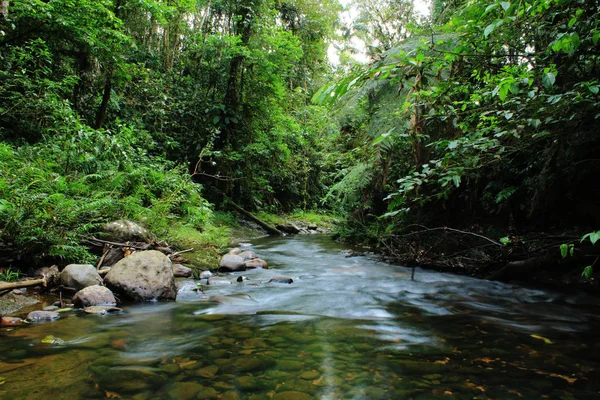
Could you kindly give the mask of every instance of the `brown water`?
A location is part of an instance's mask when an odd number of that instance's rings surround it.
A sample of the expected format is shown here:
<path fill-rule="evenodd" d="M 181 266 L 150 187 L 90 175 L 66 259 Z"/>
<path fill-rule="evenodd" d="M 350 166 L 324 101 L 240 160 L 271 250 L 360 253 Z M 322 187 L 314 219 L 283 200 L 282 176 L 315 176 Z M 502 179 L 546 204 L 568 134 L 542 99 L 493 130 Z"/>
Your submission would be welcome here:
<path fill-rule="evenodd" d="M 299 236 L 290 238 L 267 238 L 254 240 L 250 248 L 269 262 L 271 269 L 244 272 L 247 281 L 235 283 L 239 274 L 226 277 L 234 284 L 205 287 L 205 296 L 187 292 L 188 301 L 180 302 L 126 305 L 122 314 L 103 317 L 72 312 L 53 322 L 0 331 L 0 399 L 69 399 L 92 398 L 171 399 L 521 399 L 600 399 L 599 299 L 581 294 L 566 294 L 419 270 L 414 281 L 410 281 L 410 270 L 361 257 L 345 258 L 342 246 L 323 236 Z M 273 275 L 289 275 L 295 280 L 292 285 L 266 283 Z M 41 341 L 49 334 L 66 341 L 62 344 L 45 344 Z"/>

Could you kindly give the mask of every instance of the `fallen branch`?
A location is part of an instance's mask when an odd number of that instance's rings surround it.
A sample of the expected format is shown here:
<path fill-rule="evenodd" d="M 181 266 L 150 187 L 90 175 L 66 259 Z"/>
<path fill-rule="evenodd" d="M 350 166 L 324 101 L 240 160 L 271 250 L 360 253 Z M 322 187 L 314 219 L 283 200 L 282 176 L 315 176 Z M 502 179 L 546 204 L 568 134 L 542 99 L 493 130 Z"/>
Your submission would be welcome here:
<path fill-rule="evenodd" d="M 101 244 L 108 244 L 114 246 L 126 248 L 132 248 L 138 250 L 147 250 L 149 246 L 138 246 L 125 243 L 121 243 L 108 241 L 99 239 L 93 237 L 90 239 L 85 239 L 83 240 L 94 245 Z M 93 242 L 97 242 L 98 243 L 93 243 Z"/>
<path fill-rule="evenodd" d="M 234 202 L 223 193 L 221 192 L 231 206 L 237 211 L 256 223 L 268 232 L 269 234 L 274 235 L 284 236 L 283 232 L 279 230 L 271 225 L 259 219 L 249 212 L 245 210 Z"/>
<path fill-rule="evenodd" d="M 169 255 L 169 257 L 174 257 L 184 253 L 190 252 L 194 250 L 194 248 L 184 250 L 175 252 Z"/>
<path fill-rule="evenodd" d="M 408 225 L 411 226 L 417 226 L 425 229 L 418 231 L 411 232 L 401 235 L 397 235 L 401 237 L 404 236 L 409 236 L 417 234 L 441 230 L 446 231 L 450 231 L 474 236 L 485 240 L 497 246 L 503 247 L 503 244 L 485 236 L 471 232 L 456 229 L 447 227 L 442 227 L 428 228 L 424 226 L 420 225 Z"/>
<path fill-rule="evenodd" d="M 537 257 L 525 259 L 526 260 L 513 261 L 506 263 L 504 267 L 490 275 L 487 279 L 490 280 L 502 280 L 509 279 L 513 277 L 520 277 L 532 270 L 554 262 L 553 258 L 546 256 L 542 257 Z"/>
<path fill-rule="evenodd" d="M 46 278 L 40 278 L 42 279 L 37 279 L 25 281 L 14 282 L 10 283 L 0 284 L 0 292 L 2 291 L 16 289 L 21 288 L 32 287 L 41 285 L 46 286 L 47 280 L 46 282 Z"/>
<path fill-rule="evenodd" d="M 106 244 L 105 249 L 101 257 L 96 265 L 96 270 L 97 270 L 101 267 L 103 262 L 105 258 L 112 248 L 112 245 L 107 245 Z"/>

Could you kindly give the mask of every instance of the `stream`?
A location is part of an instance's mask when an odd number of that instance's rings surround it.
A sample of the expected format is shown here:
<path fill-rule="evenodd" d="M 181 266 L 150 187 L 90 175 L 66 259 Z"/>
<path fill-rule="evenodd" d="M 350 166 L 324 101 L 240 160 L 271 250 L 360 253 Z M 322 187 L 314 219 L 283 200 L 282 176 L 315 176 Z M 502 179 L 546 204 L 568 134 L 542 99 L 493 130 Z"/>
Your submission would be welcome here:
<path fill-rule="evenodd" d="M 75 312 L 63 313 L 59 321 L 0 330 L 0 399 L 71 399 L 96 398 L 149 399 L 257 399 L 293 400 L 316 399 L 600 399 L 600 299 L 581 293 L 562 293 L 417 269 L 413 282 L 410 269 L 380 262 L 364 256 L 346 257 L 345 247 L 323 235 L 257 238 L 242 249 L 253 250 L 271 267 L 226 276 L 233 284 L 204 286 L 205 300 L 125 305 L 123 314 L 100 316 Z M 293 284 L 266 283 L 277 274 L 293 277 Z M 48 334 L 65 341 L 53 344 L 41 342 Z M 240 274 L 247 280 L 235 282 Z"/>

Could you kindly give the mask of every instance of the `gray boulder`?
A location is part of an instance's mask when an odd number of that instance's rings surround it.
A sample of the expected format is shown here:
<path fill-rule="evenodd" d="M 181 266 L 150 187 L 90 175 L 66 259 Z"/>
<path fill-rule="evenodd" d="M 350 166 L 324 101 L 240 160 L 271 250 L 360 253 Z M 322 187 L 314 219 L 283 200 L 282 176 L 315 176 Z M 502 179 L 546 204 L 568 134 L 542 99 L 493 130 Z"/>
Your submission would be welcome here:
<path fill-rule="evenodd" d="M 133 221 L 125 220 L 117 220 L 119 221 L 114 221 L 107 224 L 102 228 L 102 231 L 106 237 L 115 241 L 126 241 L 141 240 L 149 243 L 153 239 L 150 232 Z"/>
<path fill-rule="evenodd" d="M 39 322 L 50 321 L 55 320 L 60 318 L 60 316 L 58 312 L 48 311 L 33 311 L 28 314 L 26 319 L 31 322 Z"/>
<path fill-rule="evenodd" d="M 117 302 L 112 292 L 107 288 L 103 286 L 89 286 L 79 291 L 74 295 L 73 300 L 74 305 L 78 307 L 83 308 L 91 306 L 115 306 Z"/>
<path fill-rule="evenodd" d="M 181 264 L 173 264 L 172 269 L 173 267 L 173 272 L 175 277 L 191 277 L 192 275 L 192 269 Z"/>
<path fill-rule="evenodd" d="M 288 223 L 276 225 L 276 228 L 281 231 L 285 233 L 292 234 L 296 234 L 301 233 L 302 229 L 295 224 L 290 222 L 288 222 Z"/>
<path fill-rule="evenodd" d="M 102 279 L 93 265 L 87 264 L 70 264 L 65 267 L 61 273 L 61 285 L 79 290 L 89 286 L 100 285 L 103 283 L 103 279 Z"/>
<path fill-rule="evenodd" d="M 239 253 L 238 255 L 246 260 L 246 261 L 258 258 L 257 254 L 254 252 L 249 250 Z"/>
<path fill-rule="evenodd" d="M 245 261 L 243 257 L 236 255 L 227 254 L 222 257 L 219 264 L 219 271 L 224 272 L 231 272 L 242 271 L 246 270 Z"/>
<path fill-rule="evenodd" d="M 121 260 L 116 264 L 112 268 L 105 277 L 105 282 L 107 286 L 117 293 L 121 294 L 128 298 L 138 301 L 157 300 L 175 300 L 177 293 L 171 260 L 161 252 L 154 250 L 137 252 Z"/>

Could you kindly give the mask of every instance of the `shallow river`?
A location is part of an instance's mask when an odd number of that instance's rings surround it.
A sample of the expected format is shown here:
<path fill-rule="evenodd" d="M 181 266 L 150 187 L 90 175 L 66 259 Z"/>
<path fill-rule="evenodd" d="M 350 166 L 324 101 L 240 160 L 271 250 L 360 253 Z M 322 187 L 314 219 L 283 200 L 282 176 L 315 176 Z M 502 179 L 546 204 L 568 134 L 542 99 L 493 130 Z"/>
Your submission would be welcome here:
<path fill-rule="evenodd" d="M 103 317 L 72 312 L 63 314 L 59 321 L 0 330 L 0 399 L 70 399 L 93 398 L 174 399 L 273 399 L 277 400 L 336 399 L 600 399 L 600 299 L 580 294 L 565 294 L 416 269 L 415 281 L 410 281 L 410 270 L 361 257 L 345 257 L 344 247 L 323 236 L 298 236 L 289 238 L 266 238 L 254 240 L 248 248 L 269 262 L 270 269 L 243 272 L 247 280 L 237 284 L 239 274 L 226 276 L 233 284 L 205 286 L 197 300 L 124 306 L 124 313 Z M 288 275 L 295 281 L 291 284 L 266 283 L 273 275 Z M 64 344 L 41 343 L 49 334 L 63 340 Z"/>

